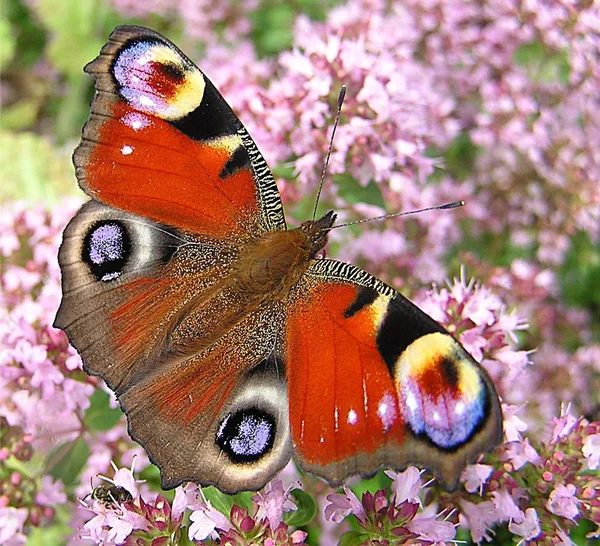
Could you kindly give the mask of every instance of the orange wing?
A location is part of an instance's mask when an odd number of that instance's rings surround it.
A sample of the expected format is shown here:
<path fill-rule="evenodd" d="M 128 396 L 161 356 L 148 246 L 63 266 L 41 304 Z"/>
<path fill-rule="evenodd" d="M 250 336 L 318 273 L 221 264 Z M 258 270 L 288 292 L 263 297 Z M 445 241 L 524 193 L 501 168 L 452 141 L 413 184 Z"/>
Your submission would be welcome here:
<path fill-rule="evenodd" d="M 96 95 L 91 106 L 91 116 L 83 131 L 82 142 L 73 156 L 80 187 L 89 195 L 107 204 L 186 231 L 209 237 L 239 236 L 249 232 L 285 229 L 285 221 L 276 184 L 265 162 L 245 128 L 210 81 L 175 45 L 160 35 L 144 28 L 125 26 L 116 29 L 98 57 L 85 68 L 95 79 Z"/>
<path fill-rule="evenodd" d="M 463 468 L 472 458 L 500 441 L 502 430 L 500 406 L 492 384 L 486 373 L 440 325 L 391 288 L 367 273 L 347 264 L 329 260 L 315 261 L 292 297 L 287 320 L 285 357 L 289 396 L 291 434 L 297 460 L 302 467 L 336 484 L 353 474 L 370 474 L 383 465 L 401 468 L 410 463 L 417 463 L 433 470 L 448 487 L 454 487 Z"/>

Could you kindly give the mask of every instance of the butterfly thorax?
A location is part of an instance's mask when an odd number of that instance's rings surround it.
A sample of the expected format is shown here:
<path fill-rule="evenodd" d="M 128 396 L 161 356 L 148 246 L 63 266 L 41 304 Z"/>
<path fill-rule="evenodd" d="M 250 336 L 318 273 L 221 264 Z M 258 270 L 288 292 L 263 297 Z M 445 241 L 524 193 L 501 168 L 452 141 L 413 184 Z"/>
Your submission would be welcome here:
<path fill-rule="evenodd" d="M 235 283 L 237 288 L 248 294 L 252 294 L 261 299 L 285 299 L 289 293 L 309 267 L 311 262 L 327 243 L 327 235 L 336 218 L 335 213 L 331 211 L 319 220 L 305 222 L 298 228 L 287 231 L 282 230 L 269 232 L 245 246 L 235 267 Z"/>

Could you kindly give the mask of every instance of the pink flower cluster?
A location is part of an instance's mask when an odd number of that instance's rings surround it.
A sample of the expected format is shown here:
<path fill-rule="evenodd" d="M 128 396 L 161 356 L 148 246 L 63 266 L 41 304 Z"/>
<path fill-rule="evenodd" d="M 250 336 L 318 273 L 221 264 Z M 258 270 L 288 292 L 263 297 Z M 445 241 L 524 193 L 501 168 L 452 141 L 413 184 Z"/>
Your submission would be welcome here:
<path fill-rule="evenodd" d="M 217 29 L 222 28 L 226 37 L 231 40 L 239 39 L 239 36 L 248 34 L 251 29 L 248 14 L 259 5 L 258 0 L 253 0 L 242 2 L 232 1 L 214 2 L 206 0 L 110 0 L 111 4 L 124 16 L 143 18 L 154 15 L 159 15 L 166 19 L 179 18 L 183 23 L 185 33 L 196 40 L 212 41 L 217 38 Z"/>
<path fill-rule="evenodd" d="M 293 531 L 283 520 L 284 514 L 297 509 L 292 499 L 293 487 L 284 488 L 282 481 L 277 479 L 269 483 L 264 490 L 253 497 L 253 516 L 247 508 L 233 504 L 227 516 L 215 508 L 205 496 L 202 489 L 192 483 L 177 488 L 171 504 L 159 493 L 152 502 L 145 500 L 141 494 L 132 469 L 117 469 L 112 479 L 105 478 L 108 489 L 116 492 L 105 499 L 92 498 L 91 502 L 83 502 L 85 509 L 93 515 L 70 544 L 83 544 L 90 539 L 93 544 L 135 546 L 142 544 L 162 545 L 177 544 L 187 539 L 195 543 L 212 544 L 219 543 L 234 546 L 243 546 L 250 543 L 271 546 L 303 545 L 306 533 L 299 530 Z M 130 495 L 129 500 L 119 499 L 116 494 L 118 488 L 126 490 Z M 184 515 L 187 511 L 191 523 L 184 525 Z"/>
<path fill-rule="evenodd" d="M 53 520 L 56 506 L 67 501 L 62 482 L 45 475 L 23 472 L 21 464 L 30 462 L 39 451 L 48 452 L 51 448 L 75 438 L 82 430 L 81 420 L 94 388 L 88 381 L 75 380 L 73 371 L 80 368 L 80 360 L 62 333 L 51 327 L 60 296 L 56 252 L 61 229 L 74 206 L 68 206 L 53 214 L 41 208 L 32 209 L 20 204 L 11 204 L 0 209 L 0 221 L 2 263 L 0 317 L 0 422 L 2 430 L 2 446 L 0 450 L 0 472 L 3 482 L 0 507 L 8 521 L 0 533 L 6 540 L 11 539 L 14 544 L 24 543 L 21 531 L 25 522 L 31 525 L 45 525 Z"/>
<path fill-rule="evenodd" d="M 110 468 L 110 460 L 123 454 L 141 451 L 138 447 L 133 449 L 129 440 L 126 447 L 115 445 L 127 435 L 123 422 L 108 432 L 98 433 L 87 430 L 83 421 L 97 383 L 81 371 L 81 360 L 63 333 L 51 327 L 60 299 L 60 282 L 57 253 L 64 226 L 77 209 L 76 201 L 68 200 L 51 213 L 42 206 L 33 207 L 20 203 L 10 203 L 0 208 L 0 222 L 2 263 L 0 315 L 0 423 L 2 430 L 2 444 L 0 448 L 0 473 L 3 483 L 0 506 L 14 526 L 1 527 L 0 536 L 4 533 L 18 544 L 24 526 L 44 526 L 53 522 L 56 506 L 68 502 L 62 481 L 29 469 L 31 461 L 45 461 L 52 449 L 66 448 L 79 438 L 84 438 L 91 451 L 81 487 L 82 496 L 89 488 L 89 478 Z M 53 464 L 65 464 L 58 457 Z"/>

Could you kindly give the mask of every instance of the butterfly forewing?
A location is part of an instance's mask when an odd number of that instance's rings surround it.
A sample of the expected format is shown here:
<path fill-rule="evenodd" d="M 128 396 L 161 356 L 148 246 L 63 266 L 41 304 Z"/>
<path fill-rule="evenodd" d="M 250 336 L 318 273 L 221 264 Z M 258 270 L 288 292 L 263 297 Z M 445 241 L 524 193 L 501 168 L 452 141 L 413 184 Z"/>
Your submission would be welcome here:
<path fill-rule="evenodd" d="M 264 160 L 242 124 L 210 81 L 174 44 L 157 33 L 140 27 L 117 27 L 97 59 L 85 68 L 94 78 L 97 92 L 91 106 L 91 116 L 83 131 L 82 142 L 73 155 L 79 184 L 86 193 L 107 204 L 207 237 L 245 236 L 264 230 L 285 229 L 285 222 L 281 202 L 274 179 Z"/>

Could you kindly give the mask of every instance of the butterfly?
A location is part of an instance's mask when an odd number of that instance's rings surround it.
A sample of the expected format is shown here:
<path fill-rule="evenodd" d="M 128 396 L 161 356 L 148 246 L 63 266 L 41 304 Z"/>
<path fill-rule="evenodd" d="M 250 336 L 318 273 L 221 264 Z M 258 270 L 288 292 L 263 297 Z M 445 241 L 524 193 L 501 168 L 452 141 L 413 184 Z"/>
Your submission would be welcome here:
<path fill-rule="evenodd" d="M 496 390 L 486 372 L 445 329 L 395 290 L 362 269 L 321 256 L 337 216 L 333 211 L 288 231 L 275 179 L 246 129 L 208 78 L 170 41 L 151 29 L 120 25 L 85 71 L 93 76 L 96 91 L 74 160 L 79 185 L 90 198 L 66 227 L 59 254 L 63 296 L 54 325 L 64 330 L 82 358 L 86 372 L 103 378 L 116 395 L 128 421 L 128 431 L 160 469 L 162 488 L 169 489 L 187 481 L 216 486 L 225 493 L 260 489 L 294 457 L 300 468 L 337 485 L 352 475 L 370 475 L 381 467 L 403 468 L 411 462 L 430 469 L 447 489 L 454 489 L 464 465 L 502 440 L 502 414 Z"/>

